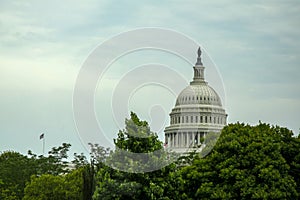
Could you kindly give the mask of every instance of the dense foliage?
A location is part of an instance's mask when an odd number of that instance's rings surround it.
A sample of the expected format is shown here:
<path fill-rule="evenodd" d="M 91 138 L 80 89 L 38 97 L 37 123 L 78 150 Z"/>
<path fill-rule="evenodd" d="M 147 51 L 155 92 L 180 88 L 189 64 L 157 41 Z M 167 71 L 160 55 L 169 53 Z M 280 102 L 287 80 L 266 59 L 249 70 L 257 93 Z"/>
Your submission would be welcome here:
<path fill-rule="evenodd" d="M 83 180 L 82 175 L 83 169 L 75 170 L 69 173 L 64 176 L 60 176 L 48 174 L 44 174 L 38 177 L 32 176 L 30 181 L 25 188 L 25 193 L 24 200 L 45 199 L 58 200 L 56 199 L 66 200 L 70 199 L 75 200 L 79 200 L 83 199 Z"/>
<path fill-rule="evenodd" d="M 294 137 L 292 132 L 286 128 L 260 123 L 256 126 L 252 126 L 239 123 L 227 125 L 220 135 L 210 134 L 203 142 L 207 145 L 200 155 L 194 153 L 181 157 L 178 161 L 167 165 L 167 159 L 164 153 L 162 144 L 155 133 L 151 132 L 148 123 L 139 119 L 135 114 L 131 112 L 131 118 L 125 120 L 125 129 L 118 132 L 118 136 L 114 141 L 116 148 L 112 151 L 96 144 L 90 144 L 91 151 L 88 159 L 84 154 L 75 154 L 72 162 L 67 156 L 71 144 L 64 143 L 48 152 L 48 156 L 38 156 L 29 151 L 28 156 L 16 152 L 8 151 L 0 154 L 0 199 L 63 199 L 152 199 L 282 199 L 300 199 L 300 137 Z"/>
<path fill-rule="evenodd" d="M 91 183 L 90 179 L 90 167 L 87 163 L 86 158 L 81 156 L 76 155 L 73 161 L 74 167 L 69 167 L 67 159 L 68 157 L 67 153 L 71 145 L 64 142 L 61 146 L 52 148 L 52 150 L 48 152 L 48 156 L 46 157 L 42 155 L 38 156 L 29 151 L 27 155 L 21 155 L 20 153 L 8 151 L 0 154 L 0 199 L 15 200 L 22 199 L 82 199 L 86 196 L 90 197 L 85 199 L 91 199 L 92 188 L 87 188 L 87 183 Z"/>
<path fill-rule="evenodd" d="M 300 193 L 299 187 L 300 183 L 299 181 L 300 173 L 299 162 L 300 154 L 299 152 L 300 142 L 299 138 L 292 137 L 292 132 L 285 128 L 275 127 L 271 127 L 266 124 L 260 124 L 254 127 L 238 123 L 229 125 L 223 129 L 221 136 L 210 155 L 202 159 L 195 159 L 192 165 L 184 168 L 180 171 L 185 182 L 184 192 L 192 199 L 288 199 L 297 199 Z"/>
<path fill-rule="evenodd" d="M 172 164 L 156 171 L 148 172 L 151 169 L 156 169 L 157 166 L 161 166 L 165 161 L 162 159 L 166 159 L 165 154 L 160 154 L 163 147 L 162 142 L 158 140 L 158 136 L 154 133 L 150 131 L 150 127 L 146 121 L 142 121 L 133 113 L 131 113 L 131 119 L 127 119 L 125 122 L 126 126 L 124 131 L 119 131 L 118 138 L 114 140 L 114 142 L 117 148 L 107 159 L 108 164 L 110 164 L 116 169 L 106 166 L 99 170 L 97 174 L 97 186 L 93 198 L 101 200 L 108 199 L 170 199 L 168 198 L 163 198 L 167 196 L 168 179 L 170 172 L 174 171 L 174 164 Z M 150 153 L 155 151 L 159 151 L 159 154 L 144 154 L 146 153 Z"/>
<path fill-rule="evenodd" d="M 33 163 L 32 163 L 31 159 L 26 156 L 20 154 L 20 153 L 8 151 L 9 152 L 5 152 L 0 155 L 0 199 L 21 199 L 24 194 L 24 189 L 26 182 L 31 179 L 30 178 L 31 175 L 36 173 L 36 171 L 34 167 L 32 167 Z"/>

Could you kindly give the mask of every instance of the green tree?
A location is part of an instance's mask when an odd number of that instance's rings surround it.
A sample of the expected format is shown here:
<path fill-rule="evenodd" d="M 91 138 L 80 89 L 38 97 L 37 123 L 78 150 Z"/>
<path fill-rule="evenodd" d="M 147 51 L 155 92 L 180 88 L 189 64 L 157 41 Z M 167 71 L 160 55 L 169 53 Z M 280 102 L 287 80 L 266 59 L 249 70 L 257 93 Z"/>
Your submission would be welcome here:
<path fill-rule="evenodd" d="M 86 169 L 84 167 L 80 167 L 79 169 L 73 170 L 69 173 L 64 176 L 64 187 L 65 191 L 66 199 L 79 200 L 85 199 L 84 198 L 84 187 L 86 183 L 84 181 L 84 173 Z"/>
<path fill-rule="evenodd" d="M 23 190 L 25 186 L 26 182 L 30 180 L 30 176 L 36 172 L 34 167 L 34 163 L 28 157 L 21 154 L 17 152 L 7 151 L 0 154 L 0 199 L 21 199 L 23 196 Z"/>
<path fill-rule="evenodd" d="M 224 128 L 220 137 L 212 152 L 207 157 L 201 158 L 196 158 L 191 166 L 184 167 L 181 171 L 183 180 L 186 180 L 182 192 L 186 194 L 190 199 L 281 199 L 297 199 L 298 195 L 296 179 L 293 175 L 299 168 L 298 152 L 295 148 L 299 142 L 294 141 L 296 139 L 292 137 L 292 132 L 285 128 L 275 127 L 270 127 L 270 125 L 260 123 L 259 125 L 253 127 L 238 123 L 229 125 Z M 290 140 L 294 142 L 291 148 Z M 291 167 L 291 161 L 296 163 Z M 295 171 L 291 171 L 292 167 Z"/>
<path fill-rule="evenodd" d="M 48 152 L 48 156 L 39 155 L 39 157 L 30 150 L 28 151 L 28 155 L 31 159 L 35 166 L 34 167 L 36 170 L 36 174 L 40 175 L 45 174 L 51 174 L 56 175 L 63 174 L 69 172 L 69 170 L 67 166 L 69 161 L 67 160 L 68 156 L 68 152 L 71 146 L 71 144 L 66 143 L 62 143 L 62 145 L 58 147 L 54 147 Z M 76 160 L 78 156 L 76 153 L 75 157 L 75 161 Z"/>
<path fill-rule="evenodd" d="M 79 200 L 83 199 L 83 168 L 79 168 L 69 173 L 64 175 L 60 175 L 44 174 L 40 176 L 32 176 L 30 182 L 28 182 L 25 188 L 25 194 L 23 200 L 68 200 L 70 199 L 75 200 Z"/>
<path fill-rule="evenodd" d="M 24 200 L 62 200 L 66 199 L 65 194 L 64 183 L 64 179 L 62 176 L 58 176 L 49 174 L 44 174 L 39 177 L 33 176 L 30 181 L 27 185 L 25 189 L 25 195 L 23 199 Z"/>
<path fill-rule="evenodd" d="M 66 174 L 65 178 L 68 179 L 67 182 L 71 182 L 75 176 L 74 177 L 75 170 L 70 173 L 70 170 L 67 166 L 68 162 L 67 160 L 68 156 L 68 152 L 71 145 L 64 142 L 61 146 L 52 148 L 47 157 L 41 155 L 37 156 L 30 151 L 28 151 L 28 156 L 23 155 L 19 153 L 10 151 L 1 153 L 0 156 L 0 199 L 22 199 L 24 195 L 24 189 L 26 185 L 26 182 L 29 182 L 32 175 L 36 176 L 40 176 L 46 174 L 57 175 Z M 83 190 L 84 197 L 89 196 L 85 199 L 91 199 L 92 191 L 88 186 L 90 183 L 90 179 L 86 173 L 90 173 L 89 166 L 83 154 L 76 154 L 73 162 L 80 172 L 81 176 L 77 173 L 78 177 L 75 181 L 79 183 L 85 181 L 86 184 L 81 184 L 79 189 Z M 71 188 L 76 185 L 77 189 L 78 188 L 76 184 L 72 183 L 69 187 Z M 72 176 L 72 179 L 67 177 Z M 57 180 L 58 178 L 54 179 Z"/>
<path fill-rule="evenodd" d="M 166 196 L 167 192 L 167 184 L 168 174 L 173 170 L 172 165 L 158 169 L 156 167 L 164 166 L 164 162 L 166 162 L 166 155 L 163 154 L 162 143 L 156 134 L 150 131 L 150 127 L 146 121 L 141 121 L 135 113 L 131 113 L 131 118 L 125 120 L 125 130 L 119 131 L 117 139 L 113 140 L 116 146 L 116 150 L 110 154 L 110 156 L 105 161 L 112 167 L 104 166 L 97 172 L 97 186 L 94 194 L 93 199 L 170 199 Z M 157 169 L 156 171 L 150 171 L 150 169 Z M 121 172 L 119 169 L 125 170 Z M 154 152 L 160 152 L 157 154 Z"/>

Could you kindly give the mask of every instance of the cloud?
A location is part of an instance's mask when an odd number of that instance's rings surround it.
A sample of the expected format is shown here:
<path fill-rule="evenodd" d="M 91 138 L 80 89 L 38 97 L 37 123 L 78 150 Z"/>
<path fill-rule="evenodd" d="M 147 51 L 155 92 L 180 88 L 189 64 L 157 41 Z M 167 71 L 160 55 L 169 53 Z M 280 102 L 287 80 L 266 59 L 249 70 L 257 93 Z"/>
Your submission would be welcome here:
<path fill-rule="evenodd" d="M 43 127 L 48 127 L 47 122 L 53 122 L 49 127 L 58 136 L 63 124 L 67 124 L 65 130 L 70 135 L 75 135 L 75 130 L 71 115 L 71 107 L 72 92 L 77 75 L 82 64 L 89 54 L 98 44 L 123 31 L 127 31 L 133 28 L 153 26 L 172 29 L 184 33 L 201 43 L 218 67 L 223 77 L 227 94 L 226 108 L 229 114 L 229 119 L 254 123 L 260 119 L 285 125 L 294 130 L 298 130 L 299 114 L 299 79 L 300 43 L 299 38 L 300 4 L 296 1 L 257 1 L 247 2 L 235 0 L 230 2 L 226 0 L 214 1 L 190 1 L 182 3 L 181 1 L 154 1 L 150 2 L 138 1 L 125 2 L 88 0 L 84 2 L 67 0 L 62 3 L 58 0 L 41 2 L 37 0 L 27 1 L 0 1 L 0 83 L 2 103 L 0 109 L 6 111 L 1 113 L 0 119 L 5 122 L 0 131 L 3 137 L 13 139 L 9 134 L 15 134 L 22 138 L 22 133 L 25 128 L 27 136 L 31 137 Z M 172 65 L 172 62 L 178 64 L 176 69 L 186 77 L 192 77 L 192 71 L 182 67 L 188 64 L 179 62 L 177 58 L 167 56 L 161 52 L 157 52 L 162 56 L 146 58 L 142 55 L 125 57 L 115 64 L 115 71 L 110 71 L 112 80 L 106 82 L 108 88 L 113 86 L 116 77 L 120 75 L 124 64 L 128 64 L 126 70 L 144 61 L 155 63 L 157 59 L 164 59 L 167 64 Z M 2 143 L 14 143 L 4 139 Z M 42 111 L 48 113 L 43 117 Z M 27 117 L 24 113 L 31 113 Z M 20 126 L 14 126 L 15 122 Z M 29 120 L 31 115 L 33 120 Z"/>

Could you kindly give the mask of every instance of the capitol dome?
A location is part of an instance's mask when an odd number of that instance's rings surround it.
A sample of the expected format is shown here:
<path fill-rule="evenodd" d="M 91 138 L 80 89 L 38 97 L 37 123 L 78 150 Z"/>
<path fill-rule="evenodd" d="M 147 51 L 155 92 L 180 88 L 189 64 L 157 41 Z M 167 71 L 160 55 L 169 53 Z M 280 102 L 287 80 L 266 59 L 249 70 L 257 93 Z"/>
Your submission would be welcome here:
<path fill-rule="evenodd" d="M 226 124 L 227 119 L 227 115 L 224 108 L 222 107 L 222 103 L 220 98 L 216 91 L 205 81 L 204 74 L 204 67 L 201 60 L 201 50 L 199 46 L 197 62 L 194 67 L 194 76 L 193 80 L 177 97 L 175 105 L 170 114 L 170 126 L 165 128 L 165 147 L 180 154 L 193 151 L 198 147 L 203 147 L 201 143 L 208 133 L 214 132 L 215 133 L 219 133 Z"/>
<path fill-rule="evenodd" d="M 176 106 L 182 105 L 197 104 L 206 104 L 213 105 L 222 106 L 221 100 L 215 90 L 206 83 L 203 83 L 195 85 L 191 85 L 185 88 L 179 95 L 176 101 Z"/>

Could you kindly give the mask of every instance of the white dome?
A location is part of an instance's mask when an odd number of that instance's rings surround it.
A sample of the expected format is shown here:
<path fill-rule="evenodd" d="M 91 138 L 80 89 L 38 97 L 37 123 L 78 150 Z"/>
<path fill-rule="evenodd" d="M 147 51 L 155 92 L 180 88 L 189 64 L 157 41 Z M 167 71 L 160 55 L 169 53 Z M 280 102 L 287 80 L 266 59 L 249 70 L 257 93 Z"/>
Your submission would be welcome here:
<path fill-rule="evenodd" d="M 178 153 L 185 153 L 190 151 L 194 151 L 194 147 L 197 148 L 201 145 L 207 134 L 212 132 L 219 133 L 226 124 L 227 119 L 227 115 L 224 108 L 222 106 L 221 100 L 216 91 L 205 82 L 204 73 L 205 68 L 201 60 L 201 51 L 199 47 L 197 61 L 194 67 L 194 74 L 193 81 L 181 92 L 177 98 L 175 107 L 172 110 L 170 114 L 170 125 L 165 128 L 165 144 L 169 149 Z"/>
<path fill-rule="evenodd" d="M 216 91 L 205 82 L 202 82 L 204 83 L 190 85 L 183 90 L 179 95 L 176 101 L 176 106 L 182 105 L 195 104 L 200 104 L 211 105 L 222 106 L 221 100 Z"/>

